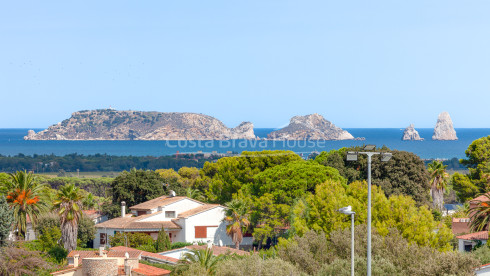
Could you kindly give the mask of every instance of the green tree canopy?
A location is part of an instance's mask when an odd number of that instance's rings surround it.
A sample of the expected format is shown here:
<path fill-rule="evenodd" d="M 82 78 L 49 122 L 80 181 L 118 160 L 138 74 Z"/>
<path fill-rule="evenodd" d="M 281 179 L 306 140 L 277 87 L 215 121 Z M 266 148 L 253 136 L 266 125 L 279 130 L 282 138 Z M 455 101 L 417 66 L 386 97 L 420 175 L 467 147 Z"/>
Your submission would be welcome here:
<path fill-rule="evenodd" d="M 164 185 L 164 181 L 160 175 L 154 171 L 134 170 L 129 171 L 125 171 L 115 178 L 111 185 L 114 205 L 120 205 L 120 202 L 125 201 L 128 207 L 156 198 L 165 194 Z"/>
<path fill-rule="evenodd" d="M 456 194 L 460 200 L 465 201 L 475 197 L 479 194 L 488 191 L 490 188 L 490 136 L 485 137 L 473 141 L 465 152 L 467 158 L 459 161 L 469 169 L 469 175 L 453 174 L 452 181 Z"/>
<path fill-rule="evenodd" d="M 333 231 L 340 228 L 348 228 L 350 224 L 348 217 L 335 210 L 350 205 L 356 213 L 356 224 L 361 224 L 367 222 L 367 186 L 365 182 L 356 181 L 346 188 L 338 181 L 331 180 L 317 186 L 315 194 L 309 195 L 306 199 L 306 205 L 295 205 L 292 212 L 296 215 L 292 218 L 292 227 L 297 234 L 301 236 L 308 230 L 323 231 L 328 235 Z M 414 242 L 422 246 L 428 246 L 442 250 L 449 250 L 449 242 L 452 238 L 451 230 L 435 221 L 432 214 L 425 205 L 418 207 L 412 198 L 402 195 L 392 195 L 388 199 L 380 188 L 373 186 L 372 199 L 373 204 L 372 215 L 373 225 L 381 235 L 387 234 L 390 228 L 395 228 L 399 230 L 402 236 L 410 242 Z"/>
<path fill-rule="evenodd" d="M 255 176 L 254 181 L 250 186 L 250 193 L 255 196 L 259 197 L 267 193 L 272 194 L 274 198 L 274 202 L 278 204 L 292 204 L 294 199 L 303 197 L 309 192 L 314 192 L 317 185 L 324 182 L 328 179 L 338 181 L 346 185 L 346 180 L 342 177 L 336 169 L 320 165 L 318 163 L 310 161 L 294 161 L 270 168 Z"/>
<path fill-rule="evenodd" d="M 386 162 L 381 162 L 378 155 L 373 156 L 372 161 L 372 184 L 381 187 L 387 196 L 394 195 L 406 195 L 410 196 L 419 204 L 429 204 L 429 199 L 428 192 L 430 188 L 429 183 L 429 174 L 423 161 L 416 155 L 410 152 L 390 150 L 393 155 L 390 161 Z M 336 168 L 343 177 L 348 179 L 349 183 L 358 180 L 367 180 L 367 159 L 365 155 L 359 155 L 357 162 L 350 162 L 346 161 L 346 153 L 349 151 L 357 151 L 362 150 L 359 148 L 344 148 L 337 150 L 333 150 L 329 152 L 323 152 L 314 160 L 323 165 Z M 389 151 L 389 148 L 382 148 L 381 151 Z"/>
<path fill-rule="evenodd" d="M 222 204 L 231 201 L 232 195 L 238 192 L 244 184 L 253 182 L 255 175 L 269 168 L 288 162 L 301 160 L 301 157 L 291 151 L 272 151 L 250 152 L 244 151 L 239 157 L 225 157 L 220 159 L 214 163 L 206 162 L 200 172 L 202 177 L 195 182 L 195 187 L 204 192 L 210 201 Z"/>
<path fill-rule="evenodd" d="M 465 152 L 467 159 L 460 160 L 460 162 L 470 169 L 470 173 L 473 179 L 477 179 L 481 178 L 481 173 L 486 171 L 488 166 L 488 162 L 490 162 L 490 134 L 489 136 L 480 138 L 474 141 L 470 144 Z"/>

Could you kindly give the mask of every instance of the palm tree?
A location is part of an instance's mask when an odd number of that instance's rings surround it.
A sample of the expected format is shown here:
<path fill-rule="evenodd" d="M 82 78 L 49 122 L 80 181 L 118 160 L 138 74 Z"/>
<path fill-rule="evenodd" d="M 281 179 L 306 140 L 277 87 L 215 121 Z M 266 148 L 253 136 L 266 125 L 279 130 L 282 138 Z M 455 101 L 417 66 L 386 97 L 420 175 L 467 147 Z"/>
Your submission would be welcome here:
<path fill-rule="evenodd" d="M 218 256 L 215 256 L 212 250 L 208 248 L 204 249 L 195 249 L 188 252 L 183 255 L 181 260 L 179 260 L 179 265 L 183 271 L 192 264 L 197 263 L 202 267 L 206 269 L 208 275 L 214 275 L 217 263 L 222 259 Z"/>
<path fill-rule="evenodd" d="M 490 225 L 490 193 L 485 193 L 487 194 L 481 195 L 485 198 L 482 200 L 476 200 L 477 205 L 474 207 L 469 209 L 468 213 L 470 214 L 470 224 L 471 230 L 476 232 L 486 230 Z"/>
<path fill-rule="evenodd" d="M 193 187 L 189 187 L 185 190 L 186 192 L 186 196 L 190 198 L 202 201 L 206 200 L 205 199 L 205 198 L 201 192 L 197 189 L 191 188 Z"/>
<path fill-rule="evenodd" d="M 28 217 L 31 220 L 33 227 L 36 225 L 37 219 L 40 215 L 48 211 L 49 208 L 48 203 L 48 190 L 46 184 L 39 184 L 33 174 L 25 171 L 18 171 L 15 173 L 9 173 L 10 179 L 3 182 L 0 189 L 2 193 L 6 194 L 7 202 L 14 214 L 15 225 L 16 225 L 18 232 L 18 236 L 24 237 L 25 235 L 27 222 Z"/>
<path fill-rule="evenodd" d="M 446 188 L 448 177 L 446 170 L 447 165 L 443 165 L 443 163 L 439 161 L 434 161 L 428 165 L 428 170 L 430 174 L 431 194 L 433 201 L 434 208 L 438 209 L 439 211 L 443 211 L 444 197 L 444 193 Z"/>
<path fill-rule="evenodd" d="M 58 192 L 57 197 L 53 204 L 57 211 L 61 221 L 62 241 L 65 249 L 69 252 L 75 249 L 77 244 L 78 227 L 78 223 L 81 218 L 82 214 L 82 204 L 83 196 L 80 191 L 80 189 L 73 184 L 68 184 L 60 187 Z"/>
<path fill-rule="evenodd" d="M 243 239 L 243 233 L 250 224 L 249 218 L 250 212 L 248 206 L 242 200 L 235 199 L 230 202 L 226 204 L 227 208 L 225 211 L 225 218 L 222 220 L 228 222 L 226 229 L 227 234 L 231 237 L 236 246 L 236 249 L 239 249 L 239 246 Z"/>

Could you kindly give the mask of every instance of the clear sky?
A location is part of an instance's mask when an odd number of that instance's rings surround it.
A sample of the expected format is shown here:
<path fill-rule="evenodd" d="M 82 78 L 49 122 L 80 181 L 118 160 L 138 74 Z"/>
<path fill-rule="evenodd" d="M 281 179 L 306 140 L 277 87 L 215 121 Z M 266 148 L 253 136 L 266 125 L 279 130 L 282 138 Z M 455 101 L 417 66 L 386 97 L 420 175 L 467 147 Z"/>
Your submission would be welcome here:
<path fill-rule="evenodd" d="M 490 0 L 460 1 L 447 0 L 377 1 L 288 1 L 282 0 L 210 1 L 115 1 L 3 1 L 0 6 L 0 128 L 21 127 L 46 127 L 69 117 L 73 111 L 112 107 L 119 110 L 131 110 L 204 113 L 216 117 L 232 128 L 242 121 L 251 121 L 258 127 L 283 127 L 292 116 L 319 113 L 340 127 L 404 127 L 412 123 L 417 127 L 434 127 L 439 112 L 447 111 L 451 114 L 455 127 L 490 127 Z"/>

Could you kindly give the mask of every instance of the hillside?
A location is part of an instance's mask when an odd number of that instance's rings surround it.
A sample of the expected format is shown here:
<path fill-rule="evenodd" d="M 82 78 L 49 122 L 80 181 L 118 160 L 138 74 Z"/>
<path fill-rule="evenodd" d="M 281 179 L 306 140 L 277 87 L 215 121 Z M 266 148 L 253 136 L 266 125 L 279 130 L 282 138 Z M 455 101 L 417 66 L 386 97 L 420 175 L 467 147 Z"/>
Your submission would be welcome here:
<path fill-rule="evenodd" d="M 253 128 L 253 124 L 249 122 L 244 122 L 235 128 L 228 128 L 220 121 L 213 117 L 207 115 L 191 113 L 175 113 L 152 112 L 136 111 L 118 111 L 110 109 L 100 109 L 98 110 L 86 110 L 73 113 L 70 118 L 37 133 L 31 130 L 27 133 L 29 134 L 23 138 L 26 140 L 217 140 L 240 139 L 255 139 Z"/>
<path fill-rule="evenodd" d="M 300 116 L 296 116 L 291 119 L 289 125 L 279 130 L 272 132 L 268 135 L 268 139 L 277 140 L 345 140 L 354 139 L 354 137 L 348 132 L 336 126 L 319 114 L 310 114 L 312 115 Z"/>

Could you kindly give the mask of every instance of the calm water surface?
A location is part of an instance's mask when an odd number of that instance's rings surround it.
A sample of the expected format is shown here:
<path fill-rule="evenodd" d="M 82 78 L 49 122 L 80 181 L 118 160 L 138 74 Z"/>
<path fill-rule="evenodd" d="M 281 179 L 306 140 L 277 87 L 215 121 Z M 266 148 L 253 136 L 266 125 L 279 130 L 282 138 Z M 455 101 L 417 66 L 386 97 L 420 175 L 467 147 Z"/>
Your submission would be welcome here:
<path fill-rule="evenodd" d="M 408 151 L 413 152 L 424 159 L 437 158 L 449 159 L 454 157 L 465 158 L 464 152 L 470 143 L 476 139 L 490 135 L 490 129 L 479 129 L 471 128 L 456 129 L 459 140 L 455 141 L 431 141 L 433 129 L 417 129 L 420 135 L 426 141 L 401 141 L 403 130 L 396 128 L 346 128 L 354 137 L 365 137 L 366 141 L 356 141 L 352 140 L 342 141 L 266 141 L 262 140 L 252 141 L 241 140 L 219 141 L 26 141 L 22 139 L 27 133 L 28 129 L 0 129 L 0 155 L 15 155 L 21 153 L 26 155 L 39 154 L 48 154 L 63 155 L 72 153 L 85 154 L 85 155 L 98 153 L 111 155 L 156 156 L 170 155 L 179 152 L 195 152 L 199 151 L 208 152 L 216 151 L 224 153 L 228 151 L 238 152 L 257 150 L 290 150 L 308 155 L 312 151 L 322 151 L 357 145 L 372 144 L 379 146 L 385 145 L 392 149 Z M 254 130 L 258 137 L 266 137 L 268 133 L 274 130 L 270 128 L 259 128 Z M 36 132 L 43 129 L 35 129 Z"/>

